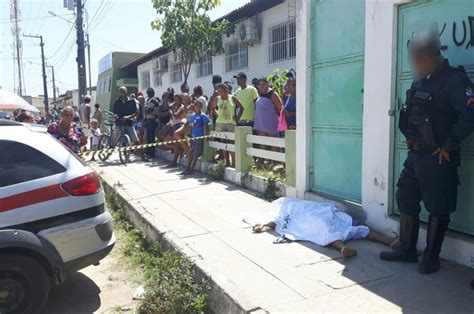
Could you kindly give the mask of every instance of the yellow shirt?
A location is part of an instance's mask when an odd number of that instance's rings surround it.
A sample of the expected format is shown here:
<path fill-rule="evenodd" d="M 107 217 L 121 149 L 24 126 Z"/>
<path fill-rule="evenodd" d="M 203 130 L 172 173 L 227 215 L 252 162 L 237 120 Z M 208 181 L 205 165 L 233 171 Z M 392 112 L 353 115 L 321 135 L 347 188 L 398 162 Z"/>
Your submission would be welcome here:
<path fill-rule="evenodd" d="M 235 117 L 235 107 L 232 101 L 232 96 L 228 94 L 228 98 L 225 100 L 221 99 L 221 97 L 218 97 L 217 102 L 217 113 L 218 117 L 217 118 L 216 123 L 227 124 L 236 124 L 234 117 Z"/>
<path fill-rule="evenodd" d="M 258 93 L 255 87 L 251 86 L 252 85 L 247 85 L 247 87 L 243 89 L 239 87 L 236 92 L 235 95 L 242 105 L 244 109 L 243 113 L 240 120 L 255 120 L 255 101 L 258 97 Z"/>

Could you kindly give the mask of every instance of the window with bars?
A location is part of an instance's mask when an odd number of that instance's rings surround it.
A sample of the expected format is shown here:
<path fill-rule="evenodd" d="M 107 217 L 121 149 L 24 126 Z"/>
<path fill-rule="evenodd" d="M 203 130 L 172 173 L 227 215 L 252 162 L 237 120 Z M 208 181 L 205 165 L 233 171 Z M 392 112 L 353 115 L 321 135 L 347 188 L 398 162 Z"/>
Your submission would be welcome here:
<path fill-rule="evenodd" d="M 182 72 L 182 67 L 181 63 L 177 62 L 179 63 L 173 63 L 169 66 L 170 78 L 170 82 L 172 83 L 181 82 L 182 80 L 183 73 Z"/>
<path fill-rule="evenodd" d="M 158 66 L 155 66 L 153 69 L 153 85 L 154 87 L 158 86 L 162 86 L 163 82 L 163 75 Z"/>
<path fill-rule="evenodd" d="M 111 85 L 111 76 L 107 76 L 109 77 L 105 78 L 105 85 L 103 93 L 110 93 L 111 89 L 110 91 Z"/>
<path fill-rule="evenodd" d="M 141 90 L 145 90 L 149 88 L 150 86 L 150 74 L 148 70 L 140 72 L 140 86 Z"/>
<path fill-rule="evenodd" d="M 102 86 L 103 80 L 103 78 L 102 78 L 98 80 L 97 85 L 96 91 L 97 95 L 99 95 L 103 94 Z"/>
<path fill-rule="evenodd" d="M 288 20 L 290 21 L 273 26 L 269 28 L 269 62 L 274 63 L 296 58 L 296 22 L 293 20 Z"/>
<path fill-rule="evenodd" d="M 225 54 L 226 72 L 228 72 L 248 67 L 248 44 L 240 42 L 236 42 L 232 43 L 226 45 Z"/>
<path fill-rule="evenodd" d="M 107 76 L 107 77 L 99 79 L 97 83 L 97 91 L 96 89 L 97 95 L 108 93 L 109 93 L 111 88 L 111 76 Z"/>
<path fill-rule="evenodd" d="M 196 66 L 197 71 L 197 75 L 198 79 L 200 77 L 208 76 L 212 74 L 212 57 L 210 53 L 208 53 L 204 55 L 200 63 Z"/>

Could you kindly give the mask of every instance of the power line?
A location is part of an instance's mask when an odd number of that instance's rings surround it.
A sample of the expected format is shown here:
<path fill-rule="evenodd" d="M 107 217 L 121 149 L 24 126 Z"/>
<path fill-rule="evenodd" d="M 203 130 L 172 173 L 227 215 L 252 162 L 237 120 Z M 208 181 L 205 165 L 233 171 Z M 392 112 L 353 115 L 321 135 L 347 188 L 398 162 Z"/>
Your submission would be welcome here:
<path fill-rule="evenodd" d="M 102 15 L 100 15 L 96 20 L 98 21 L 94 24 L 96 25 L 91 25 L 91 30 L 93 30 L 105 20 L 105 18 L 109 12 L 110 12 L 116 1 L 117 0 L 113 1 L 111 0 L 111 1 L 107 3 L 109 4 L 106 8 L 105 6 L 103 12 L 102 10 Z"/>
<path fill-rule="evenodd" d="M 21 18 L 21 20 L 22 22 L 35 21 L 47 19 L 55 17 L 55 16 L 51 16 L 47 15 L 49 16 L 34 17 L 28 18 Z M 9 22 L 7 21 L 11 18 L 0 18 L 0 24 L 4 24 Z M 57 15 L 57 16 L 62 17 L 73 16 L 73 14 L 66 14 L 62 15 Z"/>
<path fill-rule="evenodd" d="M 99 42 L 105 47 L 108 48 L 103 44 L 105 43 L 112 47 L 115 47 L 122 50 L 122 51 L 129 52 L 130 50 L 126 48 L 122 47 L 104 39 L 92 33 L 89 35 L 91 35 L 96 38 L 100 40 Z"/>
<path fill-rule="evenodd" d="M 94 20 L 97 14 L 101 8 L 104 3 L 104 0 L 101 0 L 101 1 L 98 8 L 95 12 L 90 21 L 89 21 L 90 23 L 94 22 Z M 88 22 L 87 28 L 87 32 L 89 31 L 89 27 L 90 25 Z"/>
<path fill-rule="evenodd" d="M 59 51 L 62 48 L 69 37 L 71 33 L 74 28 L 74 24 L 73 24 L 70 29 L 68 33 L 63 41 L 59 46 L 55 52 L 50 56 L 49 57 L 49 58 L 53 58 Z"/>

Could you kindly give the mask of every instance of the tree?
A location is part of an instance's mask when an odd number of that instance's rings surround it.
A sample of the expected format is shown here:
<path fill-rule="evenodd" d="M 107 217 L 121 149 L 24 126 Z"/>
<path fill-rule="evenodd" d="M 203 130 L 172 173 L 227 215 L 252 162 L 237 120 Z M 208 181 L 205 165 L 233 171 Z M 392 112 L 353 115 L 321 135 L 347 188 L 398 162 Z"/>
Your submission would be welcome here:
<path fill-rule="evenodd" d="M 208 15 L 209 11 L 220 5 L 221 0 L 152 0 L 154 9 L 156 9 L 158 16 L 151 24 L 152 28 L 162 32 L 161 39 L 163 45 L 175 54 L 177 61 L 181 63 L 184 79 L 184 83 L 186 83 L 190 73 L 193 62 L 200 62 L 207 53 L 214 55 L 223 52 L 222 41 L 222 34 L 230 35 L 231 30 L 230 23 L 226 20 L 213 23 Z"/>

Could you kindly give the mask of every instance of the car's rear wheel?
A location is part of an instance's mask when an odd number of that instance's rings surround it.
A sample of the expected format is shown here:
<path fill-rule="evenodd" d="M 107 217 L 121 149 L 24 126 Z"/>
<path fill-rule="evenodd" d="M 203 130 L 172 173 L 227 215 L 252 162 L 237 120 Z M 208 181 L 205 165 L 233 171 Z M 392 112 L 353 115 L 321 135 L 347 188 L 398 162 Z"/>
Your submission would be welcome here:
<path fill-rule="evenodd" d="M 110 136 L 106 134 L 103 134 L 100 138 L 98 146 L 98 150 L 102 150 L 107 149 L 109 148 L 110 138 Z M 99 153 L 98 156 L 100 160 L 104 162 L 108 159 L 111 154 L 109 153 Z"/>
<path fill-rule="evenodd" d="M 11 253 L 0 253 L 0 313 L 35 313 L 39 312 L 46 302 L 48 297 L 50 284 L 49 278 L 43 266 L 36 260 L 30 257 L 21 254 Z"/>
<path fill-rule="evenodd" d="M 130 137 L 126 134 L 122 134 L 119 140 L 119 147 L 121 148 L 125 148 L 131 146 L 131 142 Z M 129 162 L 130 158 L 131 151 L 127 150 L 128 151 L 123 151 L 119 150 L 119 157 L 122 164 L 125 164 Z"/>

